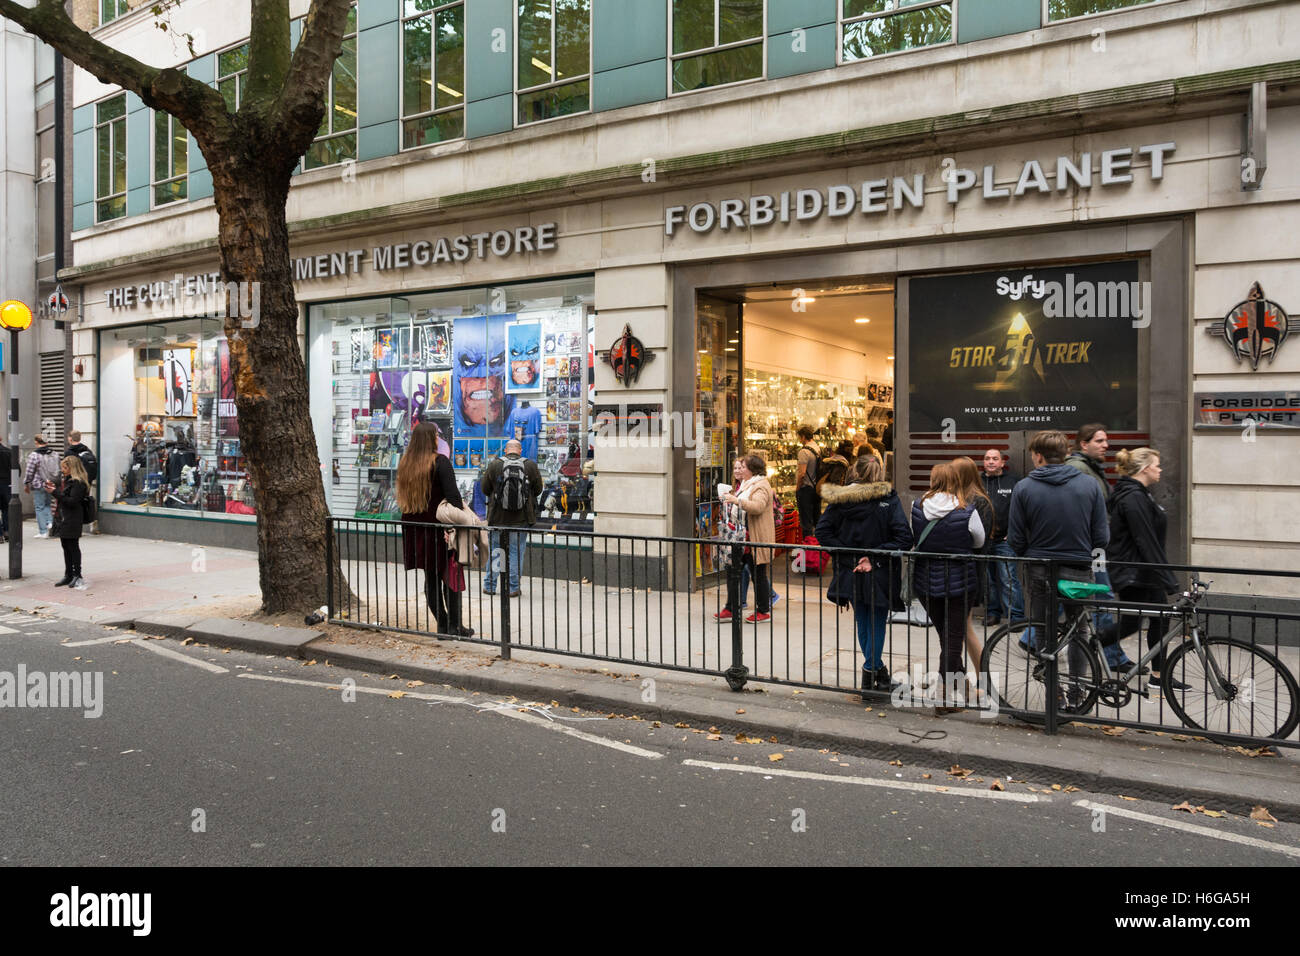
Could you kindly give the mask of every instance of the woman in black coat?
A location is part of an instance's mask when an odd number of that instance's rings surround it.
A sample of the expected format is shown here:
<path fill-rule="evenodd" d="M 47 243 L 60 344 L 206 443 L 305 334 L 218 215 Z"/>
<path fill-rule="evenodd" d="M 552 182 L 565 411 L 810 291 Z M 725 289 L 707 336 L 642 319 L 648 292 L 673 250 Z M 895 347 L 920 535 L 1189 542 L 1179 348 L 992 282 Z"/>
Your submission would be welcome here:
<path fill-rule="evenodd" d="M 437 450 L 438 430 L 432 423 L 421 423 L 412 430 L 410 442 L 399 463 L 396 486 L 397 503 L 402 512 L 403 559 L 406 570 L 422 569 L 425 573 L 427 603 L 437 622 L 437 633 L 452 636 L 472 637 L 474 630 L 461 624 L 461 592 L 453 589 L 447 579 L 449 550 L 443 528 L 427 527 L 437 523 L 436 512 L 442 501 L 448 500 L 457 508 L 463 507 L 451 462 Z"/>
<path fill-rule="evenodd" d="M 64 555 L 65 575 L 55 586 L 69 586 L 78 590 L 85 590 L 86 584 L 82 577 L 81 554 L 79 541 L 83 530 L 85 502 L 89 493 L 89 481 L 81 460 L 75 456 L 63 457 L 60 463 L 61 478 L 58 484 L 47 482 L 45 488 L 56 501 L 56 510 L 53 518 L 52 533 L 61 540 Z"/>
<path fill-rule="evenodd" d="M 894 561 L 871 560 L 864 550 L 906 550 L 912 546 L 912 536 L 898 496 L 883 478 L 883 469 L 875 456 L 858 457 L 849 472 L 847 485 L 823 484 L 819 492 L 828 505 L 815 527 L 818 544 L 834 550 L 832 578 L 827 597 L 841 607 L 854 608 L 856 632 L 863 655 L 861 690 L 892 690 L 889 669 L 883 664 L 883 643 L 898 573 Z"/>
<path fill-rule="evenodd" d="M 1156 503 L 1149 489 L 1161 479 L 1160 454 L 1155 449 L 1143 447 L 1131 451 L 1121 450 L 1116 457 L 1121 475 L 1107 500 L 1110 528 L 1110 540 L 1107 552 L 1111 585 L 1122 602 L 1167 604 L 1167 595 L 1178 590 L 1177 578 L 1165 567 L 1141 567 L 1125 564 L 1168 565 L 1165 541 L 1168 520 L 1164 509 Z M 1121 615 L 1118 622 L 1098 634 L 1102 645 L 1111 645 L 1139 630 L 1142 615 Z M 1165 618 L 1151 618 L 1147 638 L 1148 648 L 1157 647 L 1165 633 Z M 1161 685 L 1164 656 L 1162 651 L 1152 658 L 1151 685 Z M 1170 683 L 1178 690 L 1187 687 L 1170 676 Z M 1129 661 L 1129 665 L 1116 668 L 1123 674 L 1136 665 Z"/>

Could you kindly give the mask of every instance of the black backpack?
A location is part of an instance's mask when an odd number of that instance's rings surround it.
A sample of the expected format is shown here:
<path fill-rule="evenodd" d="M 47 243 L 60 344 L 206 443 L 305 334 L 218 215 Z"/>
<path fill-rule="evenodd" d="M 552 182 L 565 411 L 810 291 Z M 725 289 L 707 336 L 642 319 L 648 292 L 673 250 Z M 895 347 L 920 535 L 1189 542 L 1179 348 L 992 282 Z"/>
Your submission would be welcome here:
<path fill-rule="evenodd" d="M 95 482 L 97 478 L 98 468 L 97 459 L 93 452 L 88 448 L 84 448 L 82 451 L 75 453 L 81 461 L 91 483 Z"/>
<path fill-rule="evenodd" d="M 498 500 L 504 510 L 510 512 L 521 512 L 525 510 L 529 489 L 527 474 L 523 458 L 502 458 L 503 465 L 502 474 L 497 493 Z"/>

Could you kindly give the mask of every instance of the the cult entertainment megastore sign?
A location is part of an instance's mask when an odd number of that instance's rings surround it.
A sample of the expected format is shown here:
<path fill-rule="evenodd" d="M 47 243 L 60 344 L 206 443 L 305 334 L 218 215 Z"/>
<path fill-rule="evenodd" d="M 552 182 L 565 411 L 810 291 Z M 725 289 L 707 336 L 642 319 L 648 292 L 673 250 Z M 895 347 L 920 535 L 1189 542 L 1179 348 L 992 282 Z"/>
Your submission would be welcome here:
<path fill-rule="evenodd" d="M 856 213 L 867 216 L 925 206 L 927 197 L 926 174 L 917 172 L 910 177 L 893 176 L 822 188 L 798 188 L 777 193 L 668 206 L 664 211 L 664 233 L 671 238 L 684 228 L 697 234 L 846 217 Z M 1136 167 L 1145 165 L 1150 182 L 1163 180 L 1166 159 L 1176 151 L 1175 141 L 1101 150 L 1095 171 L 1093 152 L 1057 156 L 1053 167 L 1033 158 L 1018 165 L 1013 186 L 1006 170 L 982 163 L 979 170 L 957 166 L 954 159 L 943 159 L 939 176 L 946 202 L 955 206 L 970 194 L 990 203 L 1033 195 L 1133 184 Z M 373 273 L 389 273 L 463 263 L 473 259 L 505 259 L 520 253 L 555 251 L 557 245 L 558 223 L 548 223 L 327 252 L 293 259 L 294 282 L 362 274 L 368 266 Z M 201 273 L 111 288 L 106 293 L 106 305 L 113 310 L 151 305 L 172 307 L 181 302 L 225 293 L 219 273 Z"/>

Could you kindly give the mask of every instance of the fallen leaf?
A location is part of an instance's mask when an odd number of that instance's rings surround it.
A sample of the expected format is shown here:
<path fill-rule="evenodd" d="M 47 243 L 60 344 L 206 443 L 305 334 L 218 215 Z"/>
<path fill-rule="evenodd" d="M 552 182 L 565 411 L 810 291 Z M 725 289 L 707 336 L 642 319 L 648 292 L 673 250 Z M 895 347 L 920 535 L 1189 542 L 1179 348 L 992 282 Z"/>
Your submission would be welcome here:
<path fill-rule="evenodd" d="M 1136 802 L 1139 798 L 1132 797 L 1123 795 L 1119 795 L 1120 799 L 1128 801 Z"/>
<path fill-rule="evenodd" d="M 1268 828 L 1274 828 L 1274 824 L 1272 823 L 1261 821 L 1255 821 L 1257 825 Z"/>
<path fill-rule="evenodd" d="M 1124 734 L 1127 728 L 1112 726 L 1103 726 L 1101 731 L 1105 734 L 1111 736 L 1118 736 Z"/>
<path fill-rule="evenodd" d="M 1250 819 L 1260 822 L 1267 822 L 1274 823 L 1278 822 L 1274 816 L 1262 805 L 1258 805 L 1253 808 L 1249 815 Z"/>
<path fill-rule="evenodd" d="M 775 735 L 768 737 L 768 742 L 773 743 L 779 743 L 778 739 Z"/>
<path fill-rule="evenodd" d="M 940 792 L 948 792 L 949 788 L 945 786 L 937 786 L 935 789 Z"/>
<path fill-rule="evenodd" d="M 792 692 L 793 695 L 798 695 L 803 693 L 803 691 L 797 689 Z"/>
<path fill-rule="evenodd" d="M 652 726 L 653 728 L 657 728 L 661 727 L 661 722 L 656 720 L 652 722 Z"/>
<path fill-rule="evenodd" d="M 715 734 L 720 732 L 716 726 L 711 726 L 708 730 L 709 733 Z"/>
<path fill-rule="evenodd" d="M 865 712 L 872 712 L 873 708 L 870 706 L 865 707 Z"/>
<path fill-rule="evenodd" d="M 735 711 L 736 715 L 741 715 L 746 713 L 746 710 L 744 708 L 740 708 Z"/>
<path fill-rule="evenodd" d="M 1204 812 L 1205 815 L 1214 818 L 1221 818 L 1227 816 L 1226 812 L 1211 810 L 1206 809 Z"/>
<path fill-rule="evenodd" d="M 709 734 L 706 738 L 707 740 L 714 741 L 723 740 L 722 735 L 718 734 Z"/>
<path fill-rule="evenodd" d="M 182 642 L 182 646 L 185 646 L 194 643 L 194 639 L 190 637 L 186 637 Z"/>
<path fill-rule="evenodd" d="M 768 760 L 772 762 L 776 762 L 780 761 L 784 759 L 784 755 L 780 753 L 769 754 Z"/>
<path fill-rule="evenodd" d="M 689 729 L 689 724 L 685 722 L 677 722 L 673 727 L 680 729 Z M 574 708 L 575 711 L 577 708 Z"/>
<path fill-rule="evenodd" d="M 925 779 L 931 779 L 932 775 L 928 773 L 924 773 L 926 774 L 922 774 L 922 778 Z"/>
<path fill-rule="evenodd" d="M 1052 784 L 1050 788 L 1053 791 L 1061 791 L 1063 787 L 1059 784 Z"/>
<path fill-rule="evenodd" d="M 1074 792 L 1078 792 L 1080 788 L 1073 785 L 1070 785 L 1065 787 L 1063 792 L 1070 793 Z"/>
<path fill-rule="evenodd" d="M 1183 811 L 1193 814 L 1204 811 L 1205 810 L 1204 806 L 1193 806 L 1186 800 L 1181 803 L 1171 807 L 1172 810 Z"/>
<path fill-rule="evenodd" d="M 400 699 L 407 695 L 402 691 L 393 691 L 388 694 L 388 697 L 396 699 Z"/>
<path fill-rule="evenodd" d="M 888 765 L 901 767 L 903 764 L 901 760 L 894 759 L 890 761 Z"/>
<path fill-rule="evenodd" d="M 1000 780 L 996 780 L 990 785 L 989 790 L 997 791 L 1001 792 L 1006 790 Z"/>
<path fill-rule="evenodd" d="M 974 771 L 954 764 L 947 772 L 948 775 L 959 779 L 969 776 Z"/>
<path fill-rule="evenodd" d="M 735 742 L 743 744 L 759 744 L 763 743 L 762 738 L 750 737 L 742 732 L 735 736 Z"/>

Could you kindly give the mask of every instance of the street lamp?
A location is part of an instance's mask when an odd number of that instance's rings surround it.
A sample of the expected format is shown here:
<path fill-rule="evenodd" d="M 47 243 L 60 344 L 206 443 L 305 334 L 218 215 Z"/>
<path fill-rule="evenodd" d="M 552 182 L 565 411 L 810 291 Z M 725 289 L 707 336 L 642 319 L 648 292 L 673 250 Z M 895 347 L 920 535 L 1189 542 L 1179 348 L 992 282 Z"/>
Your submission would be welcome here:
<path fill-rule="evenodd" d="M 10 396 L 9 420 L 11 471 L 11 496 L 8 503 L 9 579 L 22 578 L 22 506 L 19 494 L 20 478 L 18 455 L 20 440 L 18 431 L 19 423 L 18 377 L 19 369 L 19 332 L 30 329 L 33 319 L 31 309 L 21 301 L 8 300 L 0 304 L 0 326 L 9 330 L 11 368 L 9 372 Z"/>

